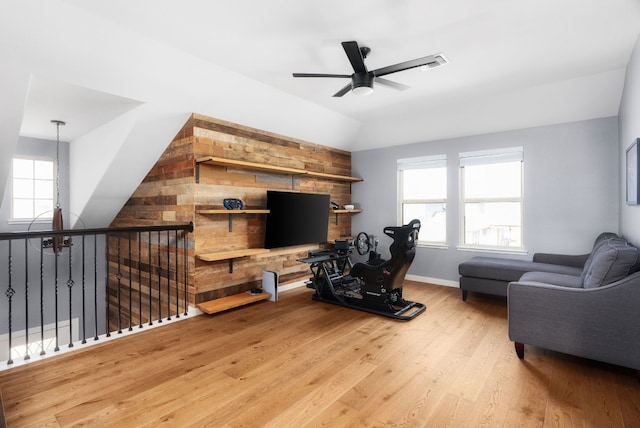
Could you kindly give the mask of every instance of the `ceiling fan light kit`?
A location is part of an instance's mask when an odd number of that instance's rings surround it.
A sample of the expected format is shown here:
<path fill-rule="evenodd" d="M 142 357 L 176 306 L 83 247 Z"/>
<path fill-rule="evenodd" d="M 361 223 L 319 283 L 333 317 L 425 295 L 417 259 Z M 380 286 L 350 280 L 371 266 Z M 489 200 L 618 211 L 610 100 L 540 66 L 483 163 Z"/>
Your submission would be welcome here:
<path fill-rule="evenodd" d="M 373 87 L 374 75 L 370 72 L 366 73 L 356 73 L 352 76 L 351 91 L 356 95 L 368 95 L 374 92 Z"/>
<path fill-rule="evenodd" d="M 360 96 L 363 96 L 371 94 L 374 92 L 373 87 L 369 86 L 360 86 L 356 87 L 351 90 L 353 94 Z"/>
<path fill-rule="evenodd" d="M 360 47 L 356 41 L 342 42 L 343 48 L 355 72 L 351 75 L 341 74 L 309 73 L 293 73 L 293 77 L 314 77 L 337 78 L 350 78 L 351 82 L 342 88 L 332 96 L 337 97 L 341 97 L 347 93 L 352 92 L 357 95 L 367 95 L 373 93 L 373 87 L 374 81 L 379 84 L 398 90 L 403 90 L 408 89 L 408 86 L 389 80 L 381 78 L 382 76 L 417 67 L 423 70 L 434 68 L 448 63 L 446 57 L 441 53 L 403 62 L 371 71 L 367 69 L 364 60 L 371 51 L 369 47 Z"/>

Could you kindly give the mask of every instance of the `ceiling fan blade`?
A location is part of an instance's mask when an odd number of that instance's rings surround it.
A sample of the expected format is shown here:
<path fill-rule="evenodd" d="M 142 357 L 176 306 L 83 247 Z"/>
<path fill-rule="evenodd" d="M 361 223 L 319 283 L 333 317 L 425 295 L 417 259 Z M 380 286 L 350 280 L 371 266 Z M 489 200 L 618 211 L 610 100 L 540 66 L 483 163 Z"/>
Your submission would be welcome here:
<path fill-rule="evenodd" d="M 433 55 L 432 55 L 412 60 L 403 62 L 393 65 L 377 69 L 372 72 L 376 77 L 382 76 L 401 71 L 413 68 L 431 64 L 440 64 L 439 60 Z"/>
<path fill-rule="evenodd" d="M 293 73 L 293 77 L 311 77 L 332 78 L 348 78 L 352 77 L 350 75 L 342 74 L 335 74 L 313 73 Z"/>
<path fill-rule="evenodd" d="M 350 41 L 346 42 L 342 42 L 343 48 L 353 68 L 356 73 L 367 73 L 368 71 L 364 63 L 362 53 L 356 41 Z"/>
<path fill-rule="evenodd" d="M 351 83 L 350 83 L 346 85 L 333 95 L 333 97 L 341 97 L 350 91 L 351 91 L 352 87 Z"/>
<path fill-rule="evenodd" d="M 376 83 L 385 86 L 398 90 L 404 90 L 409 89 L 409 86 L 396 82 L 386 79 L 378 77 L 376 77 L 375 80 Z"/>

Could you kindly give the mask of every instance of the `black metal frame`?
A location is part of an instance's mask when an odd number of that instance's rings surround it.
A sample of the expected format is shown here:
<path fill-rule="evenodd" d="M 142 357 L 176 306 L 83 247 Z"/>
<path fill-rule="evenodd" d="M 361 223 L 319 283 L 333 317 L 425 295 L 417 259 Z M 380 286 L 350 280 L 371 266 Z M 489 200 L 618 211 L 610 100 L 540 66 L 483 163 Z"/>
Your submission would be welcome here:
<path fill-rule="evenodd" d="M 322 254 L 305 258 L 298 260 L 309 264 L 313 275 L 307 286 L 315 290 L 312 299 L 326 303 L 330 303 L 403 321 L 410 321 L 426 310 L 426 305 L 418 302 L 408 301 L 402 297 L 402 287 L 386 291 L 367 286 L 362 280 L 348 276 L 346 271 L 351 269 L 353 265 L 350 259 L 350 251 L 327 251 Z"/>

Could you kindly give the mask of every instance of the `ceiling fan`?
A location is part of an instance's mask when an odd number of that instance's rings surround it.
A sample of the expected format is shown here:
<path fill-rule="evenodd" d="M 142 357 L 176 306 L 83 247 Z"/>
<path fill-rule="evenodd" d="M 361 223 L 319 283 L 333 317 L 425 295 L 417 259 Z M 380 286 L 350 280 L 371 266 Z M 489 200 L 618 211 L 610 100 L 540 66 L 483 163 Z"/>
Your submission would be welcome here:
<path fill-rule="evenodd" d="M 388 87 L 399 90 L 407 90 L 409 86 L 380 77 L 390 74 L 417 67 L 433 68 L 447 63 L 448 62 L 442 53 L 423 57 L 380 68 L 370 71 L 366 67 L 364 60 L 371 51 L 369 47 L 364 46 L 360 47 L 356 41 L 347 41 L 342 43 L 343 48 L 355 72 L 351 75 L 345 74 L 303 73 L 293 73 L 293 77 L 316 77 L 339 78 L 350 78 L 351 82 L 345 86 L 333 95 L 335 97 L 341 97 L 351 91 L 355 94 L 362 95 L 372 94 L 374 81 L 379 84 Z"/>

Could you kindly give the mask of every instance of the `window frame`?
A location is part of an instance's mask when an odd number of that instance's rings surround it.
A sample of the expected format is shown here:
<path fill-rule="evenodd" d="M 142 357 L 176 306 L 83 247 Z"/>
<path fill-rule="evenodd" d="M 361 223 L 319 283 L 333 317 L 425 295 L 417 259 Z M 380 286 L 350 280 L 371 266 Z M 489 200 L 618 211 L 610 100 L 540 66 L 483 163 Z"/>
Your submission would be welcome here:
<path fill-rule="evenodd" d="M 397 214 L 399 224 L 404 224 L 404 206 L 407 204 L 442 204 L 446 208 L 448 201 L 448 181 L 447 158 L 445 154 L 437 155 L 397 159 L 397 168 L 398 186 L 397 193 L 398 197 Z M 445 181 L 444 198 L 430 198 L 408 199 L 404 199 L 404 171 L 408 170 L 423 169 L 429 168 L 443 168 L 445 172 Z M 441 248 L 446 248 L 448 245 L 448 241 L 446 211 L 445 212 L 444 241 L 430 241 L 420 238 L 425 234 L 419 234 L 417 244 L 421 246 L 425 246 Z"/>
<path fill-rule="evenodd" d="M 504 148 L 471 152 L 459 153 L 459 166 L 460 198 L 459 205 L 460 209 L 459 222 L 459 249 L 483 251 L 526 254 L 525 244 L 524 211 L 525 204 L 524 195 L 524 151 L 523 147 L 509 147 Z M 466 205 L 470 203 L 519 203 L 520 207 L 520 246 L 516 247 L 499 245 L 491 245 L 466 243 Z M 516 162 L 520 161 L 520 188 L 518 197 L 476 197 L 466 198 L 465 167 L 476 165 L 487 165 L 511 162 Z"/>
<path fill-rule="evenodd" d="M 56 159 L 46 156 L 14 155 L 12 158 L 9 190 L 10 203 L 9 222 L 17 224 L 22 223 L 50 223 L 53 218 L 53 209 L 55 209 L 57 196 L 56 193 L 56 186 L 57 168 Z M 51 213 L 47 216 L 39 215 L 31 217 L 15 217 L 15 203 L 16 199 L 14 195 L 14 183 L 15 177 L 13 164 L 15 159 L 26 160 L 33 162 L 35 169 L 35 162 L 50 162 L 52 165 L 52 173 L 51 178 L 52 192 L 51 205 L 52 209 L 43 213 Z M 33 205 L 37 199 L 44 199 L 42 198 L 36 198 L 34 193 L 34 196 L 30 198 L 17 198 L 23 200 L 30 200 Z M 31 180 L 34 184 L 36 181 L 35 176 Z"/>

